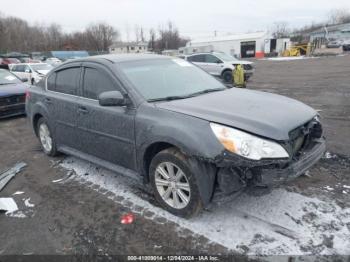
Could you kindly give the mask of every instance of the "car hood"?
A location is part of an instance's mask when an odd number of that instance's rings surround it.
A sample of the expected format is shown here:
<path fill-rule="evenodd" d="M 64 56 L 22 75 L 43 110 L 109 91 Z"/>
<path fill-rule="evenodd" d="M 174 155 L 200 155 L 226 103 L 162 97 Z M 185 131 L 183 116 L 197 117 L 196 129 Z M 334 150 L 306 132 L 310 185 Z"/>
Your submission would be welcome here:
<path fill-rule="evenodd" d="M 191 98 L 157 103 L 157 107 L 207 120 L 213 122 L 233 127 L 268 138 L 281 141 L 289 140 L 289 132 L 294 129 L 304 124 L 313 118 L 317 114 L 315 110 L 308 106 L 298 101 L 279 95 L 263 92 L 234 88 L 226 90 L 210 93 Z"/>
<path fill-rule="evenodd" d="M 28 85 L 21 83 L 17 84 L 12 84 L 4 85 L 0 85 L 0 97 L 12 95 L 21 94 L 25 94 L 25 91 L 29 88 Z"/>
<path fill-rule="evenodd" d="M 49 72 L 51 71 L 49 70 L 37 70 L 35 71 L 41 74 L 45 75 Z"/>
<path fill-rule="evenodd" d="M 240 60 L 231 60 L 233 61 L 229 61 L 226 63 L 235 64 L 243 64 L 241 65 L 246 64 L 253 64 L 253 62 Z"/>

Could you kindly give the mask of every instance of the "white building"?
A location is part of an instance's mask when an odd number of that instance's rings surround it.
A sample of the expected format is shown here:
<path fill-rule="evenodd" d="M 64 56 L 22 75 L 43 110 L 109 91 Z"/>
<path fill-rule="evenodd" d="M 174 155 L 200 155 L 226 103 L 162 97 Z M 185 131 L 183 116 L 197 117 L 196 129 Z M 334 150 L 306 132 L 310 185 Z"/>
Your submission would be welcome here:
<path fill-rule="evenodd" d="M 187 54 L 198 52 L 202 52 L 219 51 L 224 52 L 233 56 L 244 58 L 253 57 L 260 58 L 264 57 L 265 53 L 269 53 L 273 51 L 279 53 L 285 50 L 289 44 L 283 44 L 290 39 L 282 41 L 278 39 L 273 40 L 268 32 L 257 32 L 255 33 L 238 34 L 232 35 L 220 36 L 198 39 L 194 39 L 187 43 L 186 47 L 179 49 L 180 53 Z M 267 42 L 270 45 L 268 49 L 266 46 Z M 277 51 L 277 48 L 282 49 Z"/>
<path fill-rule="evenodd" d="M 112 54 L 133 53 L 144 53 L 148 51 L 148 43 L 146 42 L 116 42 L 111 46 L 109 48 L 109 52 Z"/>

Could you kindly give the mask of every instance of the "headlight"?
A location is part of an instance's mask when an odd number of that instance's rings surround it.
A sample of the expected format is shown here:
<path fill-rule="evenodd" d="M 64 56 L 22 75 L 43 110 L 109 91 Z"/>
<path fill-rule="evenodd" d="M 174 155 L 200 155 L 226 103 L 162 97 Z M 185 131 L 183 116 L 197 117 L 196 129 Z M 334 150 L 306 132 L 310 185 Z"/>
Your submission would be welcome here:
<path fill-rule="evenodd" d="M 211 128 L 217 138 L 224 147 L 229 151 L 247 158 L 255 160 L 259 160 L 263 158 L 285 158 L 290 157 L 286 151 L 282 146 L 277 143 L 254 136 L 236 129 L 213 123 L 210 123 Z"/>

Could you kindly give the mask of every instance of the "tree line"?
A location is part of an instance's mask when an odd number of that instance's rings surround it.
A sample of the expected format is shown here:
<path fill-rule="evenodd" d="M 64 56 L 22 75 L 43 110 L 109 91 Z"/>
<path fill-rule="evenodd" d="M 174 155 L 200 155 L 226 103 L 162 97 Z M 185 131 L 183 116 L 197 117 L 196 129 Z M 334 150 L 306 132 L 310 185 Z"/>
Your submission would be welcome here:
<path fill-rule="evenodd" d="M 20 18 L 12 16 L 7 16 L 0 14 L 0 53 L 13 52 L 13 51 L 29 53 L 38 51 L 43 52 L 57 50 L 82 50 L 102 52 L 108 51 L 108 49 L 112 44 L 120 39 L 120 33 L 118 29 L 113 26 L 106 23 L 93 23 L 89 25 L 84 29 L 80 31 L 69 33 L 63 31 L 61 25 L 54 23 L 46 26 L 37 24 L 33 25 Z M 142 26 L 135 26 L 135 41 L 149 42 L 149 48 L 153 51 L 159 52 L 165 49 L 176 49 L 185 45 L 188 39 L 181 37 L 178 29 L 172 22 L 168 22 L 166 26 L 159 26 L 159 30 L 149 29 L 148 37 Z"/>

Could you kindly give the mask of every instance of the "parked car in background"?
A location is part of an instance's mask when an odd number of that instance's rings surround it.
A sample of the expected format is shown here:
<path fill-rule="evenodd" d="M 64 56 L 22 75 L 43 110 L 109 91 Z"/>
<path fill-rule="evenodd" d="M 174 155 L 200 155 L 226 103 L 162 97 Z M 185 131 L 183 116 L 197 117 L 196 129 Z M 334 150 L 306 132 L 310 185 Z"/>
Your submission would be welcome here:
<path fill-rule="evenodd" d="M 247 80 L 252 76 L 254 71 L 253 62 L 247 61 L 238 60 L 238 59 L 230 55 L 220 52 L 211 52 L 209 53 L 197 53 L 190 55 L 185 56 L 184 59 L 191 62 L 211 74 L 215 76 L 219 76 L 227 83 L 232 83 L 232 71 L 234 70 L 235 66 L 239 64 L 243 65 L 245 77 L 245 80 Z"/>
<path fill-rule="evenodd" d="M 345 40 L 342 45 L 343 49 L 343 51 L 350 51 L 350 39 L 346 40 Z"/>
<path fill-rule="evenodd" d="M 20 60 L 19 60 L 15 58 L 8 58 L 2 57 L 4 58 L 0 58 L 0 68 L 9 69 L 10 69 L 10 68 L 12 64 L 16 64 L 20 63 Z"/>
<path fill-rule="evenodd" d="M 22 81 L 27 81 L 27 79 L 20 79 L 9 71 L 4 69 L 0 69 L 0 118 L 3 118 L 18 115 L 25 114 L 25 93 L 29 86 Z"/>
<path fill-rule="evenodd" d="M 250 185 L 264 186 L 278 184 L 302 175 L 321 158 L 325 150 L 325 141 L 322 135 L 322 126 L 315 110 L 298 101 L 279 95 L 237 88 L 228 88 L 219 81 L 196 66 L 182 59 L 156 55 L 106 55 L 74 60 L 63 64 L 52 70 L 47 76 L 46 80 L 30 88 L 26 106 L 28 117 L 45 153 L 51 156 L 61 152 L 77 156 L 121 173 L 143 176 L 143 181 L 150 183 L 156 198 L 162 207 L 176 215 L 186 217 L 194 215 L 210 203 L 216 190 L 228 194 L 242 189 Z"/>
<path fill-rule="evenodd" d="M 47 58 L 43 61 L 48 64 L 49 64 L 54 67 L 55 67 L 61 64 L 62 62 L 61 60 L 55 57 L 50 57 L 48 58 Z"/>
<path fill-rule="evenodd" d="M 14 65 L 13 65 L 10 70 L 19 77 L 22 78 L 27 78 L 28 80 L 32 85 L 38 82 L 53 68 L 51 65 L 44 63 L 22 63 Z"/>
<path fill-rule="evenodd" d="M 332 40 L 334 41 L 329 41 L 326 46 L 328 47 L 326 48 L 338 48 L 342 46 L 343 42 L 343 40 Z"/>

